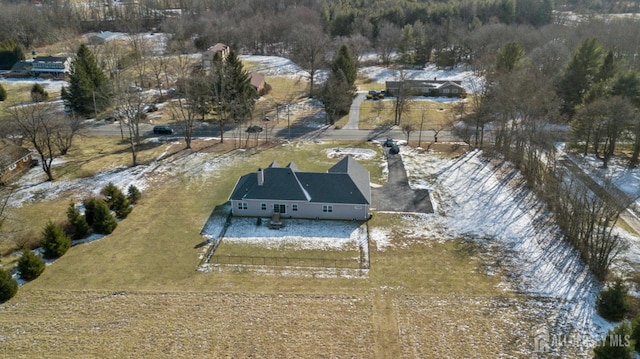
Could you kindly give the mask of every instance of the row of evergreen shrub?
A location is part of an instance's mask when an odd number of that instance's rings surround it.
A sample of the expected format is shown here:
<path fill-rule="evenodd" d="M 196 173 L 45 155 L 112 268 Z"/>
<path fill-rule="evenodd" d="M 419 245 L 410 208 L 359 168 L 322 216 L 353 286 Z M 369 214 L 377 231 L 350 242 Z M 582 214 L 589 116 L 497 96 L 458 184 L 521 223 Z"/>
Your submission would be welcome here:
<path fill-rule="evenodd" d="M 67 222 L 63 225 L 48 221 L 43 230 L 40 242 L 44 259 L 56 259 L 65 254 L 71 246 L 73 240 L 77 240 L 85 238 L 92 232 L 106 235 L 112 233 L 117 226 L 116 218 L 124 219 L 131 213 L 133 204 L 137 203 L 141 196 L 140 191 L 134 185 L 129 186 L 127 196 L 111 182 L 101 190 L 102 198 L 90 197 L 83 201 L 85 212 L 83 216 L 72 201 L 66 211 Z M 22 255 L 17 265 L 21 278 L 28 281 L 36 279 L 45 269 L 45 264 L 42 258 L 28 248 L 23 248 Z M 17 293 L 18 285 L 9 272 L 0 268 L 0 303 L 10 299 Z M 115 213 L 115 217 L 111 214 L 111 210 Z"/>

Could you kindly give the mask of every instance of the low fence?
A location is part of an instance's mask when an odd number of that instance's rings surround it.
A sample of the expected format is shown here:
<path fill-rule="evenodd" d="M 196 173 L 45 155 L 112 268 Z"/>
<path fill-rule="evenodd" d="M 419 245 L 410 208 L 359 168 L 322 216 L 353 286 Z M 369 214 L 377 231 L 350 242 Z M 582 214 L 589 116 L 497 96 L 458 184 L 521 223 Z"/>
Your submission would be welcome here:
<path fill-rule="evenodd" d="M 356 260 L 317 258 L 285 257 L 244 256 L 223 255 L 212 255 L 209 259 L 208 264 L 231 265 L 249 265 L 272 266 L 316 267 L 325 268 L 342 268 L 361 269 L 360 263 Z"/>

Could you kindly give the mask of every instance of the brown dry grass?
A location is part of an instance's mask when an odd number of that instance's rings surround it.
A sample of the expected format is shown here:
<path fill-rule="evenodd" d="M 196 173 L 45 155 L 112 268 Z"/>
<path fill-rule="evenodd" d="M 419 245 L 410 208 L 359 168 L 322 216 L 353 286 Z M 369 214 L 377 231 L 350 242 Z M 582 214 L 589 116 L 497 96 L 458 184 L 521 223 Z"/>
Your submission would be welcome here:
<path fill-rule="evenodd" d="M 402 116 L 402 123 L 410 123 L 414 125 L 416 130 L 420 129 L 423 111 L 424 115 L 423 129 L 427 130 L 446 127 L 453 118 L 454 104 L 448 103 L 442 103 L 429 100 L 425 98 L 424 100 L 414 101 L 408 104 L 409 111 Z M 374 129 L 383 126 L 392 126 L 394 117 L 394 103 L 393 98 L 382 100 L 367 100 L 362 103 L 360 113 L 360 129 Z"/>
<path fill-rule="evenodd" d="M 190 156 L 177 145 L 167 158 L 179 168 L 158 176 L 129 217 L 109 236 L 95 242 L 74 247 L 36 280 L 22 287 L 17 297 L 0 306 L 0 353 L 12 358 L 121 357 L 378 357 L 430 357 L 430 345 L 438 345 L 437 353 L 480 353 L 476 357 L 493 358 L 495 348 L 509 352 L 516 347 L 485 343 L 487 328 L 492 327 L 499 333 L 514 332 L 521 329 L 522 323 L 492 317 L 514 317 L 512 306 L 494 304 L 521 300 L 499 288 L 501 277 L 484 275 L 480 250 L 461 241 L 438 242 L 435 238 L 409 236 L 405 216 L 377 214 L 368 225 L 392 229 L 395 247 L 379 252 L 371 245 L 371 271 L 363 277 L 328 277 L 236 270 L 202 273 L 195 270 L 202 252 L 200 231 L 215 205 L 223 203 L 238 176 L 274 160 L 284 164 L 293 159 L 305 170 L 325 170 L 336 162 L 327 158 L 322 149 L 341 144 L 291 145 L 255 152 L 228 152 L 229 146 L 204 141 L 196 146 L 210 163 L 233 159 L 227 166 L 204 177 L 197 174 L 199 166 L 190 169 L 191 176 L 179 175 L 185 164 L 179 161 Z M 447 351 L 450 344 L 433 339 L 459 327 L 461 322 L 469 327 L 466 332 L 468 343 Z M 67 202 L 63 198 L 55 206 L 50 202 L 24 207 L 24 218 L 38 223 L 38 211 L 65 206 Z M 381 176 L 378 159 L 364 164 L 373 171 L 372 179 Z M 101 155 L 97 143 L 94 150 L 84 150 L 101 158 L 98 163 L 112 155 Z M 435 322 L 429 322 L 429 313 L 434 313 Z M 474 351 L 476 345 L 487 347 L 481 351 Z"/>

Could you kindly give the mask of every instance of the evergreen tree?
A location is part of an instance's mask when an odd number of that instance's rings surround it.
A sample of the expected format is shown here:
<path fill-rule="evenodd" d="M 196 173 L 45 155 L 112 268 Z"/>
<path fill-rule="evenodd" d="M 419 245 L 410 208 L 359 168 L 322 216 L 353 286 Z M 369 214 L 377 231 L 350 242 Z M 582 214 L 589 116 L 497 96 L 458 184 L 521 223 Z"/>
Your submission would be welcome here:
<path fill-rule="evenodd" d="M 114 211 L 117 218 L 123 219 L 127 217 L 130 212 L 132 211 L 131 204 L 128 198 L 124 195 L 120 189 L 116 187 L 113 183 L 110 183 L 102 189 L 101 194 L 105 195 L 105 200 L 109 207 L 109 209 Z"/>
<path fill-rule="evenodd" d="M 45 226 L 43 231 L 42 246 L 44 250 L 44 257 L 52 259 L 60 257 L 67 252 L 71 245 L 71 239 L 64 231 L 62 227 L 50 221 Z"/>
<path fill-rule="evenodd" d="M 576 113 L 576 106 L 582 103 L 584 94 L 588 92 L 590 88 L 596 81 L 603 62 L 603 50 L 601 45 L 596 38 L 589 38 L 582 42 L 574 53 L 558 86 L 558 94 L 562 101 L 561 112 L 571 117 Z"/>
<path fill-rule="evenodd" d="M 612 330 L 608 331 L 604 339 L 594 350 L 594 359 L 632 359 L 633 347 L 630 340 L 632 332 L 628 323 L 624 322 L 617 326 Z"/>
<path fill-rule="evenodd" d="M 92 228 L 94 232 L 102 234 L 110 234 L 117 227 L 117 223 L 110 210 L 106 202 L 97 198 L 92 198 L 84 201 L 85 209 L 85 216 L 89 224 Z"/>
<path fill-rule="evenodd" d="M 43 86 L 38 83 L 35 83 L 32 87 L 30 91 L 30 94 L 33 102 L 43 102 L 48 100 L 48 93 L 44 88 Z"/>
<path fill-rule="evenodd" d="M 45 269 L 45 263 L 39 256 L 35 255 L 31 250 L 25 249 L 22 254 L 22 256 L 18 262 L 17 268 L 20 272 L 20 277 L 26 281 L 30 281 L 36 279 Z"/>
<path fill-rule="evenodd" d="M 524 49 L 520 43 L 514 41 L 508 43 L 499 49 L 497 53 L 496 70 L 501 73 L 508 73 L 512 71 L 523 57 L 525 53 Z"/>
<path fill-rule="evenodd" d="M 89 234 L 90 227 L 85 218 L 75 206 L 74 203 L 70 203 L 70 204 L 67 210 L 67 218 L 72 229 L 72 239 L 81 239 L 85 237 Z"/>
<path fill-rule="evenodd" d="M 127 193 L 128 191 L 127 197 L 131 203 L 135 205 L 139 201 L 141 197 L 141 193 L 139 189 L 135 186 L 131 184 L 128 188 Z"/>
<path fill-rule="evenodd" d="M 12 278 L 10 273 L 4 269 L 0 268 L 0 303 L 5 302 L 15 296 L 18 290 L 18 285 L 16 281 Z"/>
<path fill-rule="evenodd" d="M 597 77 L 597 81 L 605 81 L 611 78 L 615 75 L 616 71 L 616 65 L 615 61 L 614 52 L 610 50 L 604 58 Z"/>
<path fill-rule="evenodd" d="M 5 101 L 7 97 L 7 93 L 3 86 L 0 83 L 0 102 L 3 101 Z"/>
<path fill-rule="evenodd" d="M 357 74 L 357 62 L 353 57 L 347 45 L 343 44 L 331 65 L 331 70 L 321 93 L 321 98 L 330 124 L 332 124 L 342 116 L 348 113 L 356 91 L 355 82 Z"/>
<path fill-rule="evenodd" d="M 636 318 L 632 321 L 631 326 L 632 324 L 631 339 L 633 340 L 634 344 L 634 350 L 638 352 L 640 352 L 640 316 L 636 316 Z"/>
<path fill-rule="evenodd" d="M 626 286 L 623 283 L 621 279 L 617 279 L 611 286 L 605 289 L 601 290 L 596 300 L 596 308 L 599 314 L 604 318 L 611 321 L 618 321 L 622 320 L 629 309 L 629 306 L 626 298 L 628 290 Z"/>
<path fill-rule="evenodd" d="M 22 45 L 18 40 L 13 39 L 8 39 L 0 42 L 0 69 L 9 70 L 18 62 L 25 59 L 25 57 Z"/>
<path fill-rule="evenodd" d="M 232 120 L 237 125 L 250 118 L 252 112 L 257 98 L 257 94 L 255 90 L 251 85 L 249 75 L 244 68 L 242 63 L 234 51 L 230 51 L 229 55 L 223 60 L 219 55 L 215 56 L 212 65 L 210 88 L 212 96 L 211 101 L 214 105 L 217 121 L 221 131 L 221 142 L 224 142 L 224 126 Z"/>
<path fill-rule="evenodd" d="M 230 51 L 226 59 L 226 67 L 229 78 L 226 91 L 229 111 L 232 116 L 236 118 L 236 122 L 242 121 L 248 119 L 254 107 L 257 96 L 255 89 L 251 85 L 250 78 L 242 63 L 234 51 Z"/>
<path fill-rule="evenodd" d="M 332 64 L 332 71 L 337 73 L 340 69 L 344 75 L 348 85 L 353 87 L 355 92 L 355 83 L 357 76 L 357 60 L 356 60 L 347 44 L 342 44 L 337 55 Z"/>
<path fill-rule="evenodd" d="M 107 89 L 107 80 L 105 75 L 99 68 L 93 54 L 85 44 L 81 44 L 75 58 L 72 63 L 68 88 L 63 88 L 61 95 L 65 102 L 65 106 L 74 112 L 84 116 L 89 116 L 97 112 L 103 111 L 108 105 L 109 101 L 109 93 Z"/>
<path fill-rule="evenodd" d="M 330 124 L 334 124 L 340 117 L 348 113 L 353 99 L 353 88 L 348 83 L 344 74 L 340 69 L 338 72 L 331 72 L 322 90 L 321 97 Z"/>

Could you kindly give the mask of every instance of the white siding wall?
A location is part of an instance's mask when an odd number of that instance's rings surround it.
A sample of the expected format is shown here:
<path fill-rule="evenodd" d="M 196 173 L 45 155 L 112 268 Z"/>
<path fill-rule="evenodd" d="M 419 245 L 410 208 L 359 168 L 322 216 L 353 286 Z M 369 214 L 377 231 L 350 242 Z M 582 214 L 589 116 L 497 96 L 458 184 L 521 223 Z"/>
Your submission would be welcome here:
<path fill-rule="evenodd" d="M 263 217 L 271 217 L 274 212 L 274 204 L 280 204 L 285 205 L 285 211 L 282 215 L 283 218 L 333 219 L 346 220 L 366 220 L 369 216 L 369 206 L 358 204 L 333 204 L 311 203 L 303 201 L 292 201 L 254 200 L 246 200 L 242 201 L 236 200 L 232 200 L 232 213 L 236 216 Z M 294 211 L 294 205 L 297 205 L 297 211 Z M 264 211 L 262 204 L 266 205 Z M 326 208 L 323 206 L 331 206 Z"/>

